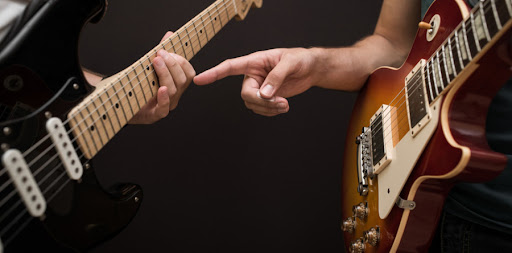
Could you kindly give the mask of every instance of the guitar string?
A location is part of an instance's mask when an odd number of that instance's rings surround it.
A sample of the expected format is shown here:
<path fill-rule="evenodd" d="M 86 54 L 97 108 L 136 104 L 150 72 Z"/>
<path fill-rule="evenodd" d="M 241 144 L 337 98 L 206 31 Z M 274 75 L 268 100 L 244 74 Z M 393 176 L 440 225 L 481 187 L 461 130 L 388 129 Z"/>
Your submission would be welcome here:
<path fill-rule="evenodd" d="M 204 20 L 201 20 L 204 25 L 204 23 L 208 24 L 212 24 L 212 28 L 211 30 L 204 26 L 206 34 L 208 31 L 216 33 L 213 23 L 214 22 L 212 18 L 211 21 L 204 22 Z M 196 32 L 196 34 L 191 34 L 191 36 L 195 36 L 198 37 L 198 39 L 197 40 L 191 39 L 191 44 L 193 47 L 193 42 L 197 42 L 200 41 L 199 39 L 199 33 Z M 188 28 L 194 24 L 194 27 L 196 22 L 192 22 L 190 25 L 185 27 L 185 29 Z M 233 2 L 229 2 L 227 3 L 223 3 L 223 5 L 231 5 L 232 3 Z M 226 11 L 230 12 L 234 9 L 226 9 L 221 11 Z M 183 49 L 183 47 L 177 47 L 179 48 L 174 50 L 178 51 L 179 49 Z M 207 14 L 206 12 L 202 15 L 198 17 L 202 17 L 201 18 Z M 145 91 L 141 90 L 141 92 L 135 94 L 140 94 Z M 49 173 L 52 173 L 57 170 L 55 169 Z M 219 18 L 221 18 L 222 20 L 221 14 L 219 14 Z M 89 116 L 95 113 L 93 112 L 91 112 Z M 228 23 L 230 19 L 228 15 L 228 21 L 227 19 Z M 221 29 L 224 24 L 221 24 Z M 226 15 L 232 14 L 234 13 L 229 13 Z M 57 154 L 53 156 L 55 157 L 59 154 Z M 38 183 L 42 183 L 45 181 L 42 181 Z M 195 27 L 195 30 L 197 30 L 197 27 Z M 190 36 L 190 33 L 188 33 L 188 36 Z M 169 43 L 171 41 L 169 41 L 165 43 Z M 114 108 L 112 107 L 108 108 L 110 109 Z M 101 119 L 97 119 L 95 122 L 99 120 Z M 83 155 L 79 158 L 81 159 L 83 156 Z M 33 175 L 37 176 L 37 173 Z M 5 198 L 3 202 L 6 202 Z M 42 169 L 43 168 L 39 168 L 38 170 Z M 218 11 L 218 7 L 217 10 L 218 14 L 219 13 Z M 131 91 L 134 89 L 132 88 L 130 91 Z M 53 144 L 50 148 L 54 146 Z M 125 94 L 125 96 L 123 98 L 127 96 Z M 85 130 L 81 132 L 83 133 Z M 135 78 L 131 79 L 134 80 Z M 71 131 L 67 132 L 70 133 Z M 200 45 L 202 44 L 200 43 L 199 43 Z M 144 76 L 147 77 L 147 76 L 148 75 Z M 104 104 L 105 103 L 101 104 L 104 105 Z M 76 140 L 76 139 L 77 138 L 73 139 Z M 6 170 L 2 171 L 5 172 L 5 171 Z M 112 125 L 111 128 L 112 130 Z M 63 175 L 65 174 L 64 172 Z M 1 208 L 1 204 L 0 206 Z"/>
<path fill-rule="evenodd" d="M 89 119 L 89 116 L 91 116 L 99 111 L 100 110 L 95 110 L 91 112 L 80 122 L 78 122 L 77 127 L 87 119 Z M 143 72 L 141 72 L 129 81 L 130 82 L 136 79 L 140 79 L 139 80 L 147 78 L 150 74 L 153 74 L 153 72 L 150 72 L 149 75 L 145 75 L 144 77 L 138 76 Z M 121 105 L 130 105 L 130 101 L 122 101 L 120 100 L 124 98 L 128 95 L 123 95 L 119 100 L 120 103 L 121 101 Z M 35 149 L 38 145 L 37 144 L 32 147 L 30 151 L 28 149 L 25 153 L 25 156 L 29 154 L 28 152 L 29 152 Z M 140 92 L 134 94 L 136 95 L 140 95 L 147 92 L 142 89 L 141 88 Z M 212 30 L 209 29 L 205 27 L 206 32 L 210 31 L 216 33 L 214 29 L 214 26 L 212 25 Z M 50 135 L 46 135 L 40 142 L 42 142 L 48 139 Z M 182 49 L 184 48 L 180 46 L 174 51 L 178 51 L 181 49 L 185 52 L 187 51 Z M 191 41 L 193 46 L 193 42 L 197 42 L 200 40 L 198 39 L 192 39 Z M 194 34 L 191 34 L 192 37 L 199 37 L 198 33 Z M 89 103 L 84 106 L 85 107 L 89 105 L 93 104 L 94 101 L 90 101 Z M 100 107 L 105 105 L 108 101 L 101 103 Z M 6 170 L 5 169 L 0 172 L 0 177 Z M 168 45 L 161 42 L 161 46 L 162 44 L 164 49 L 166 45 Z M 134 91 L 135 87 L 131 88 L 133 89 L 128 90 L 128 92 Z M 118 95 L 119 92 L 122 92 L 120 91 L 113 93 L 113 95 Z M 207 24 L 213 24 L 213 20 L 212 18 L 212 22 L 206 22 Z M 118 79 L 124 79 L 122 78 L 129 76 L 127 75 L 126 75 Z M 190 27 L 190 26 L 195 23 L 192 23 L 188 26 L 184 28 L 186 28 Z M 67 132 L 69 133 L 67 134 L 71 133 L 74 128 Z M 105 93 L 100 94 L 99 96 L 104 95 L 107 91 L 106 89 Z M 126 87 L 122 87 L 125 92 L 126 94 L 126 89 L 124 89 Z M 65 124 L 70 120 L 68 119 L 67 121 L 63 122 Z M 229 9 L 226 11 L 231 11 L 234 9 Z M 169 43 L 173 41 L 167 41 L 165 43 Z M 110 129 L 114 130 L 112 125 Z M 141 82 L 134 84 L 137 85 L 141 83 Z M 139 64 L 140 67 L 143 64 Z M 206 13 L 202 15 L 206 15 Z M 177 48 L 175 47 L 173 46 L 173 48 Z M 191 50 L 193 51 L 193 49 L 189 49 Z M 112 107 L 109 108 L 112 109 Z M 229 13 L 232 14 L 234 13 Z M 199 29 L 202 30 L 204 29 Z M 122 103 L 125 102 L 127 103 Z M 93 122 L 94 123 L 97 121 Z"/>
<path fill-rule="evenodd" d="M 198 42 L 201 47 L 199 35 L 197 32 L 196 22 L 197 24 L 200 18 L 206 33 L 207 41 L 208 43 L 209 39 L 208 33 L 212 34 L 211 33 L 213 29 L 213 34 L 212 38 L 216 35 L 217 31 L 215 29 L 215 23 L 218 17 L 212 18 L 211 13 L 215 9 L 220 20 L 219 21 L 221 24 L 219 31 L 225 26 L 222 21 L 223 12 L 227 12 L 227 19 L 226 25 L 230 20 L 229 16 L 232 12 L 233 8 L 230 9 L 229 7 L 234 7 L 231 2 L 225 2 L 220 6 L 219 2 L 213 4 L 205 10 L 203 14 L 199 15 L 195 18 L 193 18 L 197 21 L 191 23 L 183 28 L 187 34 L 188 37 L 192 36 L 192 39 L 190 40 L 192 47 L 193 47 L 194 42 Z M 189 48 L 192 52 L 188 52 L 188 54 L 186 49 L 184 49 L 183 43 L 177 47 L 174 46 L 171 39 L 176 37 L 172 37 L 165 41 L 160 44 L 164 50 L 165 46 L 171 43 L 174 50 L 177 52 L 181 49 L 185 55 L 193 54 L 194 50 Z M 50 135 L 47 135 L 23 154 L 26 156 L 27 155 L 40 145 L 50 137 Z M 186 30 L 194 24 L 194 30 L 196 30 L 196 34 L 191 34 Z M 130 82 L 136 78 L 140 80 L 148 77 L 153 72 L 150 72 L 149 75 L 144 76 L 144 78 L 140 78 L 140 73 L 135 76 Z M 210 21 L 206 20 L 206 23 L 203 18 L 206 14 L 210 15 Z M 0 176 L 6 172 L 4 167 L 0 172 Z M 135 95 L 139 95 L 142 93 L 147 93 L 142 88 L 141 92 L 140 92 Z M 100 94 L 100 96 L 106 93 L 108 95 L 108 89 L 105 89 L 104 93 Z M 95 101 L 90 101 L 88 104 L 84 105 L 86 107 L 93 103 Z M 207 25 L 211 24 L 211 29 L 208 29 Z M 125 104 L 121 103 L 121 105 L 129 104 L 131 109 L 131 103 L 127 103 Z M 118 92 L 116 92 L 112 95 L 118 96 Z M 89 116 L 95 113 L 95 110 L 88 115 Z M 99 105 L 104 106 L 107 101 Z M 79 126 L 83 121 L 83 120 L 76 125 Z M 125 75 L 118 80 L 120 80 L 128 75 Z M 114 116 L 118 117 L 117 112 Z M 143 64 L 139 61 L 140 64 L 137 67 Z M 85 121 L 88 118 L 84 118 Z M 228 8 L 221 9 L 225 7 Z M 197 37 L 199 39 L 194 39 Z M 66 124 L 69 120 L 65 122 Z M 125 90 L 123 86 L 123 90 Z M 130 91 L 134 89 L 132 88 Z M 68 134 L 71 132 L 70 130 Z M 137 83 L 140 84 L 141 82 Z"/>
<path fill-rule="evenodd" d="M 458 32 L 463 23 L 468 22 L 469 18 L 461 22 L 447 38 L 429 59 L 426 63 L 429 63 L 432 68 L 434 79 L 439 80 L 444 84 L 446 83 L 447 85 L 443 87 L 434 86 L 435 93 L 437 93 L 436 98 L 444 91 L 448 89 L 452 82 L 458 75 L 453 78 L 449 78 L 442 75 L 441 69 L 448 70 L 444 67 L 446 56 L 440 57 L 436 56 L 439 52 L 441 56 L 442 54 L 441 50 L 444 45 L 446 49 L 452 50 L 457 49 L 457 45 L 450 44 L 448 47 L 447 43 L 448 39 L 452 37 L 456 32 Z M 407 116 L 403 116 L 400 118 L 396 117 L 398 122 L 395 124 L 398 128 L 398 130 L 392 127 L 394 120 L 390 124 L 392 129 L 385 131 L 388 133 L 383 135 L 386 142 L 389 141 L 390 134 L 392 138 L 393 130 L 399 131 L 401 124 L 398 124 Z M 422 84 L 423 78 L 422 78 L 417 81 L 410 86 L 414 89 L 410 94 L 414 93 L 417 90 L 421 88 Z M 488 13 L 488 11 L 492 11 L 492 5 L 484 5 L 484 13 Z M 402 102 L 396 110 L 400 112 L 396 115 L 402 114 L 406 111 L 401 108 L 404 102 Z M 376 124 L 381 126 L 376 129 L 376 131 L 380 131 L 385 123 L 383 118 L 382 124 Z M 465 32 L 472 32 L 472 25 L 466 27 Z M 436 66 L 435 60 L 440 61 L 437 67 L 439 68 L 435 69 L 435 64 Z M 474 8 L 474 12 L 480 11 L 480 7 Z M 388 115 L 384 116 L 384 112 L 382 113 L 384 118 L 385 117 L 387 118 L 391 112 L 389 109 Z M 406 88 L 405 86 L 398 94 L 402 93 Z M 401 95 L 399 100 L 400 102 L 405 95 Z M 459 55 L 460 60 L 463 60 L 462 56 Z M 461 71 L 468 65 L 466 63 Z M 456 66 L 450 65 L 452 69 Z M 425 64 L 425 67 L 428 68 L 428 64 Z M 475 53 L 477 54 L 481 52 L 481 50 Z M 449 57 L 448 59 L 453 59 L 453 57 Z M 434 95 L 434 91 L 432 91 L 432 95 Z M 448 82 L 445 82 L 445 77 Z M 398 96 L 390 103 L 391 104 Z M 498 21 L 494 19 L 495 23 Z M 482 15 L 480 18 L 484 18 Z M 446 63 L 448 65 L 452 63 Z M 437 74 L 434 72 L 439 72 Z M 429 86 L 432 88 L 432 85 Z M 441 89 L 441 92 L 438 91 Z M 469 50 L 469 48 L 466 49 Z M 428 91 L 425 92 L 428 93 Z M 465 53 L 468 54 L 470 53 Z"/>
<path fill-rule="evenodd" d="M 211 9 L 210 11 L 206 11 L 202 14 L 195 16 L 196 22 L 190 22 L 190 24 L 185 26 L 181 28 L 172 36 L 165 41 L 159 44 L 164 50 L 166 45 L 170 43 L 175 52 L 177 52 L 181 49 L 184 53 L 186 58 L 190 53 L 194 54 L 194 49 L 187 46 L 184 46 L 182 41 L 180 39 L 179 41 L 181 45 L 179 45 L 176 47 L 172 44 L 172 40 L 176 34 L 179 38 L 179 31 L 183 29 L 187 33 L 186 36 L 188 36 L 193 48 L 193 42 L 197 42 L 201 45 L 200 41 L 199 36 L 196 29 L 196 34 L 192 34 L 192 39 L 189 38 L 191 33 L 186 30 L 197 22 L 201 17 L 201 21 L 204 25 L 205 21 L 202 19 L 206 14 L 210 15 L 210 21 L 207 21 L 206 24 L 211 24 L 213 30 L 216 36 L 215 25 L 213 24 L 217 21 L 211 18 Z M 222 6 L 219 6 L 219 2 L 213 4 L 208 8 L 206 10 L 215 8 L 219 18 L 219 22 L 221 23 L 221 30 L 225 26 L 222 22 L 222 12 L 226 12 L 228 22 L 230 20 L 229 16 L 230 12 L 234 10 L 235 7 L 232 2 L 223 2 Z M 153 74 L 153 70 L 151 70 L 148 75 L 144 76 L 143 78 L 139 78 L 139 76 L 142 72 L 137 74 L 133 79 L 129 80 L 130 84 L 132 80 L 136 78 L 140 80 L 146 78 L 151 74 Z M 28 155 L 30 151 L 31 152 L 37 147 L 37 143 L 31 147 L 31 148 L 24 152 L 24 156 Z M 110 86 L 102 93 L 98 95 L 101 96 L 107 94 L 108 97 L 108 89 L 112 90 L 115 86 Z M 141 67 L 144 69 L 142 62 L 138 60 L 138 64 L 133 68 Z M 82 107 L 84 108 L 92 104 L 95 101 L 90 101 Z M 126 74 L 117 80 L 121 80 L 124 78 L 129 77 L 127 72 Z M 116 95 L 121 91 L 114 91 L 114 95 Z M 149 53 L 160 46 L 156 46 L 156 47 L 148 52 Z M 184 47 L 190 48 L 190 52 L 187 53 L 187 49 Z M 69 119 L 64 122 L 65 124 L 71 120 Z M 95 112 L 91 112 L 88 116 L 92 115 Z M 76 113 L 78 114 L 84 111 L 82 110 Z M 48 140 L 49 135 L 44 137 Z M 203 25 L 204 29 L 209 29 L 205 26 Z M 219 7 L 223 8 L 219 12 Z M 78 123 L 78 124 L 82 123 L 85 119 Z M 141 84 L 139 81 L 136 85 Z M 125 86 L 122 86 L 123 90 L 124 90 Z M 100 105 L 105 105 L 105 102 Z M 144 93 L 144 90 L 140 91 Z M 233 7 L 230 9 L 228 8 Z M 140 93 L 137 94 L 140 95 Z"/>
<path fill-rule="evenodd" d="M 54 186 L 57 181 L 65 175 L 65 173 L 62 173 L 60 177 L 52 183 L 53 184 L 49 186 L 44 192 L 45 193 L 52 187 Z M 205 27 L 205 32 L 208 33 L 208 27 L 207 29 L 205 25 L 204 27 L 204 20 L 201 19 L 201 20 L 203 24 L 204 29 Z M 57 168 L 56 168 L 51 172 L 50 173 L 52 173 L 58 170 L 56 169 L 61 166 L 62 164 L 61 162 L 57 167 Z M 215 30 L 214 26 L 212 24 L 212 29 L 214 33 L 216 33 Z M 57 190 L 54 194 L 54 197 L 60 190 L 61 189 Z M 194 28 L 196 31 L 197 33 L 197 28 L 194 23 Z M 197 42 L 198 41 L 200 40 L 198 35 L 196 32 L 196 35 L 198 38 Z M 18 207 L 20 203 L 22 202 L 20 201 L 18 201 L 17 205 Z M 53 198 L 51 196 L 48 200 L 48 202 L 52 200 L 49 199 Z M 79 159 L 83 158 L 84 154 L 83 156 L 83 153 Z M 68 179 L 67 177 L 67 181 L 66 183 L 70 181 L 69 177 Z M 17 222 L 18 219 L 19 221 L 19 217 L 14 223 L 13 221 L 13 224 Z M 195 41 L 191 40 L 192 44 L 191 44 L 193 47 L 193 42 Z M 210 18 L 212 21 L 213 22 L 208 22 L 210 23 L 214 23 L 210 16 Z M 228 19 L 227 21 L 231 20 L 230 19 L 228 15 Z M 199 45 L 201 46 L 201 44 L 199 41 Z M 208 37 L 208 36 L 206 33 L 207 39 Z M 203 15 L 199 17 L 205 16 Z M 144 92 L 143 90 L 140 92 Z M 54 155 L 54 158 L 56 155 L 58 154 Z M 46 176 L 49 177 L 47 176 L 51 174 L 49 174 Z M 218 7 L 217 10 L 218 12 Z M 190 37 L 190 32 L 189 35 Z M 209 41 L 208 39 L 206 40 Z M 39 182 L 42 183 L 44 182 Z M 222 18 L 221 16 L 220 18 Z M 192 36 L 194 36 L 193 34 Z M 43 179 L 42 181 L 44 181 Z M 221 27 L 222 29 L 222 26 Z M 164 48 L 165 50 L 165 47 Z"/>
<path fill-rule="evenodd" d="M 439 64 L 438 68 L 439 67 L 443 66 L 441 64 L 442 61 L 443 63 L 444 57 L 443 57 L 440 61 L 438 57 Z M 422 83 L 419 83 L 421 84 L 417 86 L 421 86 Z M 65 174 L 61 174 L 61 178 L 63 175 Z M 436 51 L 436 52 L 440 52 L 438 51 L 440 50 Z M 470 31 L 470 29 L 467 30 Z M 412 87 L 414 85 L 413 83 Z M 401 90 L 400 94 L 402 92 Z M 68 181 L 70 181 L 69 178 Z M 49 186 L 48 190 L 50 188 Z M 432 57 L 433 58 L 435 55 Z M 395 98 L 394 101 L 396 98 L 395 96 Z M 82 154 L 82 156 L 81 159 L 83 156 Z M 452 47 L 451 49 L 453 49 Z M 446 86 L 445 88 L 447 88 Z M 442 43 L 442 45 L 443 45 L 443 44 Z M 452 65 L 452 67 L 453 67 L 453 66 Z M 446 67 L 445 66 L 445 68 L 446 68 Z M 420 79 L 420 81 L 421 81 L 421 80 Z M 449 83 L 450 83 L 450 82 L 449 81 Z M 403 90 L 403 89 L 402 88 L 402 90 Z M 403 104 L 403 103 L 402 102 L 402 104 Z M 403 111 L 403 110 L 402 109 L 402 111 Z M 60 165 L 59 164 L 59 166 L 60 166 Z"/>
<path fill-rule="evenodd" d="M 52 149 L 54 145 L 52 145 L 45 150 L 45 151 L 40 154 L 30 163 L 27 165 L 31 166 L 44 155 L 50 150 Z M 47 163 L 42 166 L 36 171 L 35 175 L 37 175 L 40 170 L 48 165 L 54 159 L 50 159 Z M 12 181 L 13 180 L 9 180 L 2 186 L 0 188 L 2 190 L 9 185 Z M 84 129 L 79 135 L 83 134 L 88 129 Z M 114 130 L 112 125 L 108 127 L 110 130 Z M 98 120 L 102 120 L 99 118 L 92 123 L 96 123 Z M 127 103 L 120 103 L 123 105 L 129 104 Z M 95 113 L 94 111 L 89 114 L 91 115 Z M 109 109 L 112 109 L 112 107 L 106 110 L 107 113 Z M 57 154 L 56 155 L 55 154 L 53 158 L 56 158 Z M 141 92 L 135 94 L 139 94 L 143 92 L 142 90 Z M 78 138 L 76 138 L 71 142 L 73 142 Z M 69 133 L 73 130 L 72 128 L 72 130 L 67 133 Z M 127 96 L 125 94 L 125 96 L 123 98 Z M 129 90 L 132 91 L 133 89 Z M 6 170 L 2 171 L 5 172 Z M 105 130 L 107 130 L 106 127 Z"/>

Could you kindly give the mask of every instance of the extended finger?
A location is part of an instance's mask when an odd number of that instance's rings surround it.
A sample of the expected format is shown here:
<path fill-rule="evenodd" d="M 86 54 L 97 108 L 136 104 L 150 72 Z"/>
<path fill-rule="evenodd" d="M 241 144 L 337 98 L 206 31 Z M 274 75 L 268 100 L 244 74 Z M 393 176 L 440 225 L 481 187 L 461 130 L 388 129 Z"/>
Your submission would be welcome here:
<path fill-rule="evenodd" d="M 246 74 L 248 64 L 257 56 L 255 55 L 248 55 L 240 57 L 226 60 L 218 65 L 198 75 L 194 78 L 194 82 L 198 85 L 204 85 L 212 83 L 216 81 L 224 78 L 228 76 L 239 75 Z"/>

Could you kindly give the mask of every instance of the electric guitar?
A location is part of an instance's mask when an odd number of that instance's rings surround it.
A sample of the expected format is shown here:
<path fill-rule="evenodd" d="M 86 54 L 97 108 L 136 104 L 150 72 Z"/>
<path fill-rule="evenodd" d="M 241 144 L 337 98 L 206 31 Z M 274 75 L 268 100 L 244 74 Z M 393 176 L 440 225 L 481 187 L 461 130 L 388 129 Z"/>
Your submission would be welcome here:
<path fill-rule="evenodd" d="M 105 12 L 107 4 L 105 0 L 33 0 L 26 15 L 19 20 L 15 31 L 11 33 L 1 45 L 0 56 L 0 154 L 2 165 L 0 172 L 0 252 L 39 252 L 84 251 L 120 232 L 133 218 L 141 203 L 143 196 L 140 186 L 130 183 L 120 184 L 112 189 L 104 190 L 99 185 L 90 161 L 156 93 L 159 86 L 157 77 L 151 63 L 157 51 L 163 49 L 180 55 L 189 60 L 195 55 L 233 18 L 244 19 L 251 7 L 261 7 L 262 0 L 218 0 L 126 69 L 92 87 L 85 81 L 77 55 L 77 44 L 81 29 L 86 23 L 99 21 Z"/>
<path fill-rule="evenodd" d="M 463 0 L 436 0 L 431 6 L 424 17 L 407 60 L 399 69 L 381 68 L 372 73 L 357 99 L 350 122 L 345 149 L 342 177 L 342 226 L 346 248 L 352 252 L 427 252 L 436 229 L 446 196 L 453 185 L 459 181 L 480 182 L 490 180 L 499 174 L 506 165 L 506 157 L 489 149 L 485 134 L 485 122 L 490 102 L 502 85 L 512 74 L 510 67 L 499 57 L 508 53 L 507 48 L 511 35 L 512 2 L 508 0 L 487 0 L 470 9 Z"/>

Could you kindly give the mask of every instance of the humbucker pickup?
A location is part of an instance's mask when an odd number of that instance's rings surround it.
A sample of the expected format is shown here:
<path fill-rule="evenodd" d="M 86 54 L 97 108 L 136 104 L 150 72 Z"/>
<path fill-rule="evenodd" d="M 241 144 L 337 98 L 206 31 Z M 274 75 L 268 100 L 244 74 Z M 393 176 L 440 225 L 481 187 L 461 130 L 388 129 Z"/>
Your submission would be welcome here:
<path fill-rule="evenodd" d="M 415 137 L 425 126 L 430 120 L 431 116 L 429 105 L 426 94 L 425 77 L 425 60 L 421 60 L 405 78 L 406 87 L 405 85 L 407 100 L 406 98 L 408 116 L 409 120 L 409 125 L 412 136 Z"/>

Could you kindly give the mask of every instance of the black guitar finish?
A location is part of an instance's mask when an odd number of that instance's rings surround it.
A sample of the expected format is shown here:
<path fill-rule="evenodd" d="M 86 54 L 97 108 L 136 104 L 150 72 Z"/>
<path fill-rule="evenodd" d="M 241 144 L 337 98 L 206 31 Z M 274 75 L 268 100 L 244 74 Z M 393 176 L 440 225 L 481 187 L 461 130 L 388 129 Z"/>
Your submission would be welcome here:
<path fill-rule="evenodd" d="M 47 135 L 45 124 L 48 117 L 59 117 L 64 122 L 69 111 L 92 91 L 93 87 L 88 84 L 83 76 L 77 54 L 78 40 L 81 29 L 87 22 L 99 20 L 106 8 L 106 0 L 55 0 L 37 1 L 33 0 L 29 11 L 18 21 L 18 25 L 0 45 L 0 143 L 2 147 L 1 156 L 7 149 L 17 149 L 23 152 L 33 149 L 25 158 L 48 204 L 44 217 L 40 219 L 30 216 L 4 168 L 0 172 L 0 237 L 6 253 L 15 252 L 47 252 L 84 251 L 115 235 L 129 223 L 139 208 L 142 197 L 142 192 L 139 186 L 131 184 L 120 185 L 109 191 L 102 189 L 98 183 L 92 166 L 83 158 L 84 174 L 80 182 L 70 180 L 63 168 L 49 139 L 42 139 Z"/>

